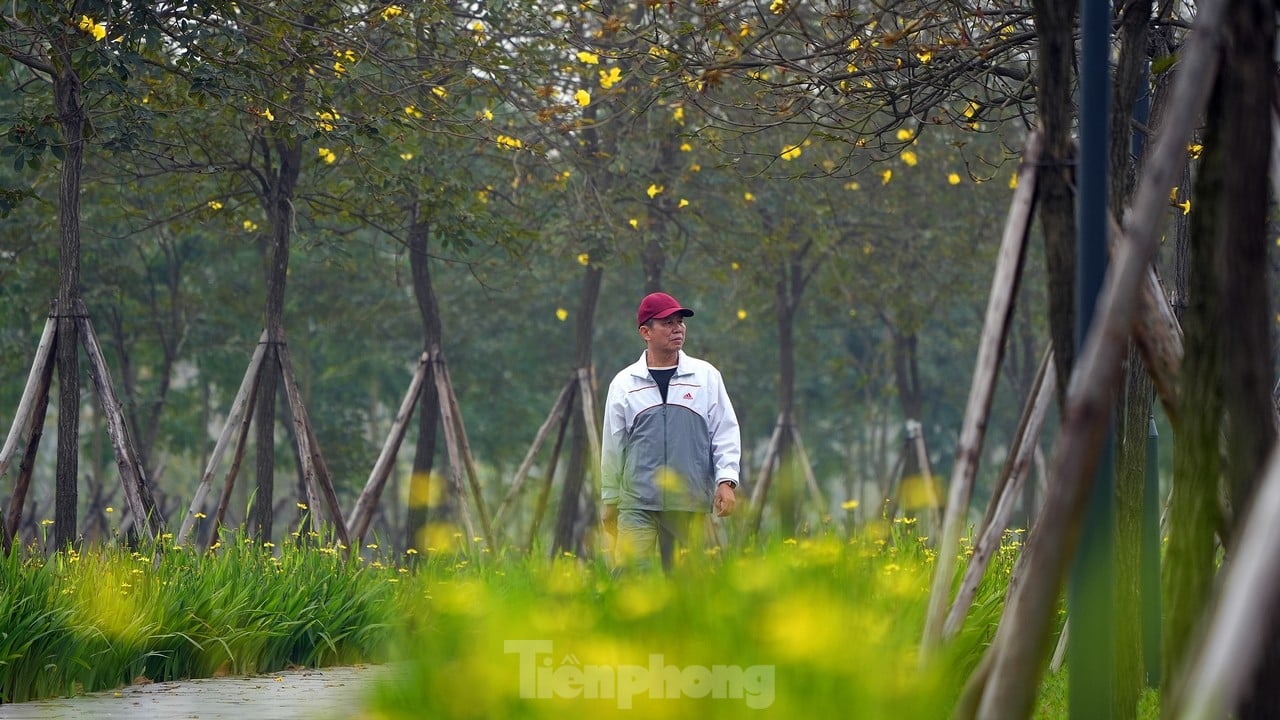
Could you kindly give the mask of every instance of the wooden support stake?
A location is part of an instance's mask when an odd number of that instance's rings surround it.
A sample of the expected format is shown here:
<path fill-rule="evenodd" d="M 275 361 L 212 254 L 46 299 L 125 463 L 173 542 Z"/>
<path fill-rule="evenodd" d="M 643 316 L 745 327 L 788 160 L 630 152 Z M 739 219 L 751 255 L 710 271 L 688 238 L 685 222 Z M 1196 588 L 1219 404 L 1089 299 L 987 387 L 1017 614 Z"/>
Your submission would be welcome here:
<path fill-rule="evenodd" d="M 519 466 L 506 495 L 495 512 L 493 521 L 495 526 L 501 526 L 504 517 L 523 487 L 535 459 L 555 423 L 561 420 L 565 407 L 570 401 L 572 386 L 571 381 L 563 387 L 551 411 L 538 431 L 533 442 Z"/>
<path fill-rule="evenodd" d="M 809 490 L 821 516 L 826 515 L 829 511 L 826 500 L 817 483 L 814 472 L 797 427 L 793 424 L 790 428 L 791 437 Z"/>
<path fill-rule="evenodd" d="M 4 476 L 10 465 L 20 438 L 27 434 L 32 425 L 33 405 L 36 401 L 36 393 L 42 377 L 51 372 L 55 357 L 53 350 L 56 344 L 56 319 L 50 316 L 46 321 L 26 383 L 18 405 L 10 431 L 0 452 L 0 477 Z"/>
<path fill-rule="evenodd" d="M 493 532 L 486 503 L 479 480 L 479 474 L 470 447 L 461 410 L 454 391 L 450 373 L 442 352 L 439 355 L 440 360 L 437 370 L 447 394 L 439 397 L 443 407 L 447 403 L 455 428 L 455 435 L 458 445 L 458 449 L 474 500 L 477 513 L 486 542 L 492 553 L 497 551 L 498 547 L 494 544 L 496 539 Z"/>
<path fill-rule="evenodd" d="M 76 321 L 90 366 L 90 374 L 100 399 L 107 422 L 108 435 L 112 443 L 128 506 L 135 519 L 135 525 L 140 526 L 148 540 L 155 540 L 163 531 L 163 520 L 155 508 L 155 504 L 128 432 L 119 400 L 115 392 L 99 342 L 82 304 L 78 304 Z"/>
<path fill-rule="evenodd" d="M 249 400 L 241 420 L 231 464 L 225 477 L 222 490 L 210 535 L 209 547 L 217 543 L 220 530 L 224 522 L 236 479 L 246 451 L 249 432 L 252 425 L 257 398 L 257 390 L 256 385 L 254 389 L 249 395 Z M 260 377 L 262 368 L 258 371 Z"/>
<path fill-rule="evenodd" d="M 785 418 L 780 414 L 775 424 L 774 430 L 769 441 L 756 483 L 751 496 L 751 507 L 750 534 L 758 535 L 762 521 L 764 501 L 771 483 L 773 474 L 772 469 L 779 451 Z"/>
<path fill-rule="evenodd" d="M 467 535 L 465 543 L 469 546 L 475 542 L 476 530 L 471 516 L 470 503 L 462 480 L 463 468 L 452 410 L 447 400 L 449 396 L 445 376 L 438 370 L 442 360 L 435 350 L 432 350 L 430 362 L 433 366 L 432 375 L 437 387 L 437 400 L 439 404 L 441 425 L 444 432 L 450 468 L 449 477 L 459 504 L 459 510 Z M 491 535 L 486 533 L 484 540 L 493 548 Z"/>
<path fill-rule="evenodd" d="M 299 454 L 304 467 L 304 477 L 311 505 L 308 509 L 311 514 L 313 528 L 319 533 L 319 509 L 314 503 L 322 501 L 335 528 L 339 540 L 350 548 L 350 540 L 331 478 L 325 465 L 308 415 L 299 390 L 288 345 L 282 342 L 277 347 L 277 355 L 297 437 Z"/>
<path fill-rule="evenodd" d="M 1169 106 L 1149 152 L 1125 224 L 1126 237 L 1109 268 L 1081 354 L 1071 376 L 1061 430 L 1051 459 L 1051 481 L 1040 517 L 1021 554 L 1028 566 L 1027 577 L 1014 589 L 989 652 L 997 653 L 993 669 L 984 690 L 978 714 L 982 718 L 1029 716 L 1034 704 L 1052 619 L 1064 577 L 1078 542 L 1084 507 L 1093 482 L 1107 423 L 1098 421 L 1110 411 L 1120 379 L 1121 366 L 1144 278 L 1156 249 L 1168 192 L 1186 165 L 1186 147 L 1217 77 L 1222 42 L 1223 1 L 1205 0 L 1199 4 L 1193 28 L 1183 48 Z"/>
<path fill-rule="evenodd" d="M 1009 460 L 1004 467 L 998 489 L 989 505 L 988 516 L 981 527 L 956 598 L 949 611 L 944 628 L 943 639 L 954 637 L 962 626 L 990 561 L 999 545 L 1003 532 L 1011 517 L 1027 475 L 1036 444 L 1056 392 L 1056 375 L 1052 370 L 1052 351 L 1044 356 L 1011 448 Z"/>
<path fill-rule="evenodd" d="M 241 384 L 231 406 L 226 421 L 213 449 L 205 470 L 181 525 L 176 540 L 176 545 L 185 545 L 189 534 L 195 523 L 196 513 L 201 511 L 211 487 L 213 477 L 217 470 L 235 428 L 240 424 L 256 390 L 267 337 L 264 330 L 252 356 Z"/>
<path fill-rule="evenodd" d="M 371 521 L 374 509 L 378 504 L 380 496 L 393 468 L 395 459 L 407 432 L 408 425 L 421 393 L 428 367 L 428 355 L 425 351 L 420 356 L 405 396 L 394 419 L 389 433 L 364 488 L 360 494 L 347 520 L 348 531 L 356 544 L 361 543 Z"/>
<path fill-rule="evenodd" d="M 559 421 L 559 429 L 547 468 L 545 478 L 536 503 L 525 547 L 527 552 L 531 553 L 543 517 L 547 508 L 555 474 L 564 440 L 571 422 L 575 398 L 571 380 L 566 386 L 561 396 L 566 402 L 562 405 L 558 403 L 548 420 L 548 424 L 553 418 Z"/>
<path fill-rule="evenodd" d="M 947 499 L 940 542 L 937 547 L 933 580 L 921 647 L 922 660 L 933 654 L 941 640 L 946 609 L 949 602 L 959 538 L 967 513 L 1004 345 L 1020 278 L 1034 206 L 1037 171 L 1043 140 L 1039 131 L 1029 135 L 1018 172 L 1019 184 L 1012 199 L 990 292 L 972 385 L 968 398 Z"/>

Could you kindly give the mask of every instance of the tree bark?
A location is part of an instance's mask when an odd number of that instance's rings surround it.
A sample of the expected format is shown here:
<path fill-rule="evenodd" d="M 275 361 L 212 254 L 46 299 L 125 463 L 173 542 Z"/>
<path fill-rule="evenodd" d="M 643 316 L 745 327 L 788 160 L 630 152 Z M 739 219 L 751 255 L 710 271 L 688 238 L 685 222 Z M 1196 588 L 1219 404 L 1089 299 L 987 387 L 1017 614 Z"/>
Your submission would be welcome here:
<path fill-rule="evenodd" d="M 1059 407 L 1063 407 L 1075 356 L 1075 230 L 1073 182 L 1074 143 L 1072 137 L 1072 77 L 1075 64 L 1074 37 L 1074 20 L 1077 3 L 1052 0 L 1033 0 L 1039 51 L 1037 70 L 1038 113 L 1044 136 L 1044 145 L 1039 182 L 1040 217 L 1045 246 L 1050 331 L 1056 362 Z"/>
<path fill-rule="evenodd" d="M 594 497 L 586 504 L 580 501 L 588 472 L 593 472 L 589 465 L 585 423 L 580 419 L 589 414 L 596 415 L 595 408 L 584 408 L 574 415 L 569 461 L 566 470 L 561 502 L 557 516 L 552 553 L 557 554 L 563 550 L 580 554 L 585 551 L 585 529 L 594 524 L 594 518 L 579 518 L 583 509 L 593 513 L 597 505 Z M 592 339 L 595 312 L 597 307 L 603 278 L 603 268 L 589 266 L 584 275 L 575 328 L 574 370 L 578 382 L 583 382 L 583 375 L 577 371 L 585 369 L 589 378 L 592 364 Z M 593 460 L 598 464 L 598 457 Z"/>
<path fill-rule="evenodd" d="M 80 198 L 86 112 L 81 99 L 81 80 L 71 65 L 71 55 L 68 49 L 58 57 L 60 66 L 53 78 L 55 106 L 63 142 L 63 154 L 59 201 L 59 271 L 57 348 L 59 399 L 58 426 L 58 449 L 55 486 L 54 543 L 61 550 L 77 541 L 78 476 L 80 393 L 78 356 L 79 342 L 77 325 L 74 316 L 81 294 L 80 249 Z"/>

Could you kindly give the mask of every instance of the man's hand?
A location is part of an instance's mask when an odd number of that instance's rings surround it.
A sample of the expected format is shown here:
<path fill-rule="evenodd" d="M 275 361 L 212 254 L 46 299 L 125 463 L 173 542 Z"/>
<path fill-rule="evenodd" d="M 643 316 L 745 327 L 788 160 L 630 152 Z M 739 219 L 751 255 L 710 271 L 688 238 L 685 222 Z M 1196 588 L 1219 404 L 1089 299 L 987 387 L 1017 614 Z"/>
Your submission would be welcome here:
<path fill-rule="evenodd" d="M 602 523 L 606 532 L 610 535 L 616 537 L 617 532 L 618 509 L 616 504 L 604 505 L 602 519 Z"/>
<path fill-rule="evenodd" d="M 715 514 L 719 517 L 725 517 L 731 515 L 736 504 L 736 498 L 733 484 L 730 482 L 719 482 L 716 488 L 714 503 Z"/>

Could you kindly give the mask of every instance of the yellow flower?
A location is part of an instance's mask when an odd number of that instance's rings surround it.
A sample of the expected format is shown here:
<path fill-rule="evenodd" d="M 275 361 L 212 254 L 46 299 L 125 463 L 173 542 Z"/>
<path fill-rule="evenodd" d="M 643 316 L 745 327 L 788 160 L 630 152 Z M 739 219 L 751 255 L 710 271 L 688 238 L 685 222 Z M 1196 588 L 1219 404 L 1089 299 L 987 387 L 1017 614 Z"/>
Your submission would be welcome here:
<path fill-rule="evenodd" d="M 621 80 L 621 71 L 619 67 L 614 67 L 607 70 L 599 70 L 600 85 L 604 89 L 609 89 L 615 84 Z"/>
<path fill-rule="evenodd" d="M 702 170 L 700 163 L 694 163 L 690 165 L 690 172 L 700 172 L 701 168 Z"/>
<path fill-rule="evenodd" d="M 220 201 L 212 200 L 207 203 L 208 208 L 212 210 L 218 210 L 222 209 L 223 205 Z"/>
<path fill-rule="evenodd" d="M 748 23 L 742 23 L 739 32 L 739 38 L 746 38 L 751 36 L 752 32 L 752 26 Z"/>
<path fill-rule="evenodd" d="M 207 517 L 205 513 L 201 512 L 198 512 L 194 513 L 193 517 L 197 519 L 204 519 Z"/>
<path fill-rule="evenodd" d="M 679 148 L 681 152 L 692 152 L 692 146 L 686 142 L 681 144 L 680 148 Z"/>
<path fill-rule="evenodd" d="M 773 0 L 769 8 L 771 13 L 777 15 L 782 14 L 786 9 L 786 0 Z"/>
<path fill-rule="evenodd" d="M 652 199 L 657 195 L 663 193 L 665 188 L 663 186 L 655 184 L 651 184 L 648 188 L 646 192 L 649 198 Z"/>
<path fill-rule="evenodd" d="M 305 503 L 299 502 L 296 503 L 297 508 L 302 510 L 306 510 L 309 508 L 308 507 Z"/>
<path fill-rule="evenodd" d="M 743 197 L 745 202 L 749 203 L 754 202 L 755 198 L 754 194 L 748 191 L 743 194 Z"/>
<path fill-rule="evenodd" d="M 335 111 L 324 111 L 317 113 L 318 126 L 322 131 L 329 132 L 336 128 L 336 122 L 340 117 Z"/>
<path fill-rule="evenodd" d="M 381 12 L 381 16 L 384 21 L 388 21 L 399 16 L 403 13 L 403 9 L 397 5 L 390 5 Z"/>
<path fill-rule="evenodd" d="M 637 218 L 629 218 L 628 224 L 634 229 L 638 230 L 639 222 Z"/>
<path fill-rule="evenodd" d="M 323 148 L 318 148 L 318 156 L 327 164 L 331 164 L 336 160 L 336 156 L 334 152 L 328 148 Z"/>
<path fill-rule="evenodd" d="M 1182 203 L 1177 203 L 1176 206 L 1182 208 L 1183 212 L 1183 215 L 1189 215 L 1191 208 L 1191 201 L 1188 199 Z"/>
<path fill-rule="evenodd" d="M 932 56 L 932 52 L 927 50 L 923 50 L 917 53 L 917 57 L 922 64 L 926 64 L 930 61 Z"/>
<path fill-rule="evenodd" d="M 918 158 L 915 152 L 911 151 L 904 151 L 901 156 L 903 161 L 907 166 L 912 167 L 916 166 L 918 162 Z"/>
<path fill-rule="evenodd" d="M 82 31 L 91 35 L 95 41 L 100 41 L 104 39 L 106 35 L 106 30 L 105 26 L 97 23 L 92 19 L 87 16 L 82 15 L 77 27 Z"/>
<path fill-rule="evenodd" d="M 403 152 L 398 156 L 404 161 L 409 161 L 413 159 L 414 155 L 410 152 Z"/>
<path fill-rule="evenodd" d="M 492 121 L 494 117 L 490 109 L 486 108 L 483 112 L 482 115 L 485 120 Z"/>
<path fill-rule="evenodd" d="M 1011 175 L 1008 186 L 1011 189 L 1016 189 L 1018 186 L 1018 176 L 1016 172 Z"/>
<path fill-rule="evenodd" d="M 575 99 L 580 106 L 585 107 L 589 105 L 591 101 L 591 96 L 588 90 L 580 89 L 575 94 Z"/>
<path fill-rule="evenodd" d="M 958 185 L 961 181 L 961 176 L 957 173 L 953 172 L 948 175 L 948 183 L 951 185 Z"/>
<path fill-rule="evenodd" d="M 848 49 L 852 51 L 860 48 L 861 43 L 859 38 L 855 38 L 850 41 L 848 45 Z"/>
<path fill-rule="evenodd" d="M 780 158 L 785 161 L 789 161 L 799 157 L 802 151 L 800 145 L 792 145 L 783 149 L 780 155 Z"/>
<path fill-rule="evenodd" d="M 891 181 L 892 175 L 892 169 L 887 168 L 881 172 L 882 185 L 887 185 Z"/>
<path fill-rule="evenodd" d="M 577 53 L 577 59 L 582 63 L 588 65 L 597 65 L 599 62 L 599 57 L 597 54 L 584 50 Z"/>
<path fill-rule="evenodd" d="M 1169 195 L 1169 199 L 1170 203 L 1176 203 L 1177 194 L 1180 186 L 1174 186 L 1171 190 Z"/>
<path fill-rule="evenodd" d="M 505 135 L 498 135 L 495 140 L 498 146 L 504 149 L 518 150 L 522 148 L 522 141 L 517 138 L 510 137 Z"/>
<path fill-rule="evenodd" d="M 579 264 L 585 266 L 589 265 L 590 261 L 590 257 L 588 253 L 581 253 L 577 256 L 577 260 Z"/>
<path fill-rule="evenodd" d="M 423 115 L 421 111 L 417 109 L 415 105 L 410 105 L 404 108 L 405 114 L 413 118 L 421 118 Z"/>
<path fill-rule="evenodd" d="M 677 106 L 673 111 L 673 117 L 674 121 L 680 124 L 684 124 L 684 108 L 681 106 Z"/>
<path fill-rule="evenodd" d="M 740 320 L 745 320 L 748 315 L 747 310 L 740 308 L 737 312 L 737 318 Z"/>
<path fill-rule="evenodd" d="M 859 501 L 855 499 L 851 499 L 842 503 L 842 508 L 846 510 L 851 510 L 856 509 L 859 505 Z"/>
<path fill-rule="evenodd" d="M 855 191 L 860 189 L 860 183 L 853 181 L 845 183 L 844 187 L 848 190 Z"/>
<path fill-rule="evenodd" d="M 1188 151 L 1190 159 L 1198 159 L 1202 152 L 1203 148 L 1202 144 L 1194 143 L 1188 145 Z"/>
<path fill-rule="evenodd" d="M 253 221 L 249 220 L 244 220 L 242 225 L 245 231 L 250 232 L 254 231 L 259 227 Z"/>
<path fill-rule="evenodd" d="M 568 312 L 565 308 L 561 307 L 556 310 L 555 314 L 558 320 L 562 322 L 566 320 L 568 316 Z"/>
<path fill-rule="evenodd" d="M 973 118 L 981 107 L 976 102 L 970 101 L 963 113 L 964 118 Z"/>
<path fill-rule="evenodd" d="M 897 140 L 905 142 L 913 137 L 913 133 L 910 129 L 906 128 L 900 128 L 896 134 Z"/>
<path fill-rule="evenodd" d="M 485 35 L 485 27 L 482 21 L 476 20 L 470 27 L 477 40 L 483 39 Z"/>
<path fill-rule="evenodd" d="M 443 87 L 437 86 L 432 89 L 432 93 L 438 97 L 442 99 L 446 98 L 448 95 L 448 91 Z"/>
<path fill-rule="evenodd" d="M 734 262 L 731 262 L 731 269 L 735 271 L 740 270 L 741 266 L 739 265 L 741 264 L 736 261 L 732 261 Z"/>
<path fill-rule="evenodd" d="M 682 208 L 686 207 L 690 204 L 688 200 L 684 198 L 681 198 L 678 203 L 678 208 Z"/>
<path fill-rule="evenodd" d="M 110 514 L 114 512 L 114 508 L 110 506 L 109 506 L 104 509 L 106 513 Z"/>
<path fill-rule="evenodd" d="M 333 64 L 333 69 L 336 74 L 341 75 L 347 72 L 347 68 L 340 62 L 336 60 Z"/>
<path fill-rule="evenodd" d="M 274 121 L 274 116 L 269 108 L 265 108 L 259 114 L 259 115 L 269 121 Z"/>

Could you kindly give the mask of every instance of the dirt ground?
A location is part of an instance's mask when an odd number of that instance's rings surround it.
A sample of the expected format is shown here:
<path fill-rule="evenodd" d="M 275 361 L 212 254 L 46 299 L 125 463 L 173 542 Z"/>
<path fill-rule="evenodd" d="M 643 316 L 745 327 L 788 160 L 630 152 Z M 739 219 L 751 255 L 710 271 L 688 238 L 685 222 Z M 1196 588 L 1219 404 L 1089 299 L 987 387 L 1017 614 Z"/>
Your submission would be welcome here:
<path fill-rule="evenodd" d="M 132 720 L 252 720 L 343 720 L 364 716 L 363 693 L 372 681 L 389 670 L 384 666 L 358 666 L 284 671 L 264 676 L 212 678 L 129 686 L 116 690 L 69 698 L 0 705 L 0 720 L 56 719 L 61 720 L 96 720 L 102 718 L 126 718 Z"/>

